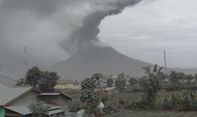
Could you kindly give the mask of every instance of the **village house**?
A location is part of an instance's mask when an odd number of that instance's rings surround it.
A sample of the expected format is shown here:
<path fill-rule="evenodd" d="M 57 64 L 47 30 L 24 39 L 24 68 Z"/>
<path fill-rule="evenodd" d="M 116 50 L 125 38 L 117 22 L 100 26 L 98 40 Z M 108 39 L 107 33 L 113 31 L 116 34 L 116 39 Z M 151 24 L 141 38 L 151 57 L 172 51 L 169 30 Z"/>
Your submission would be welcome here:
<path fill-rule="evenodd" d="M 32 111 L 31 113 L 28 107 L 31 104 L 46 103 L 49 108 L 48 112 L 46 116 L 51 117 L 64 117 L 65 113 L 66 111 L 67 113 L 68 106 L 68 102 L 72 100 L 69 96 L 65 94 L 60 92 L 58 93 L 41 93 L 37 91 L 30 87 L 18 88 L 9 88 L 5 86 L 1 85 L 0 86 L 0 117 L 31 117 Z"/>
<path fill-rule="evenodd" d="M 81 89 L 81 87 L 80 82 L 76 81 L 68 80 L 59 80 L 54 88 L 57 89 L 62 90 L 66 89 L 73 90 L 77 90 Z"/>

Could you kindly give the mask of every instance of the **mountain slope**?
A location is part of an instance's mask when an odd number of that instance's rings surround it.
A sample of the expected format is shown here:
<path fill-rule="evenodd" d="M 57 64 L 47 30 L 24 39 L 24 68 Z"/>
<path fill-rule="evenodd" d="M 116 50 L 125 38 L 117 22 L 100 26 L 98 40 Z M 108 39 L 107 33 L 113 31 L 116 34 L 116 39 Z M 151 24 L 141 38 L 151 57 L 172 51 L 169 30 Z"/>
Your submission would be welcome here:
<path fill-rule="evenodd" d="M 91 48 L 84 50 L 82 50 L 72 56 L 67 60 L 56 64 L 51 67 L 50 66 L 50 70 L 53 70 L 58 72 L 62 78 L 63 79 L 81 80 L 86 78 L 90 76 L 94 73 L 112 74 L 125 73 L 127 74 L 136 76 L 144 73 L 142 67 L 147 65 L 148 63 L 133 59 L 126 56 L 118 52 L 112 48 L 110 47 L 91 47 Z"/>

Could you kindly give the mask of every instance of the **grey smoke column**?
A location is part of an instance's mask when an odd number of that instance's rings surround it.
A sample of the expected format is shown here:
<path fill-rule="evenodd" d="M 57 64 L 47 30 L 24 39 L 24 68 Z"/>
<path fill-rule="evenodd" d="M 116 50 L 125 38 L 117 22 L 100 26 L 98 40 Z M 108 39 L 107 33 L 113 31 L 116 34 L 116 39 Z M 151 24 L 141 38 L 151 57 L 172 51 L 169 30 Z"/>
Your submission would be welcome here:
<path fill-rule="evenodd" d="M 98 27 L 102 20 L 106 17 L 110 15 L 113 15 L 121 13 L 124 8 L 128 6 L 134 5 L 143 0 L 97 0 L 99 1 L 90 3 L 92 5 L 98 7 L 98 9 L 94 11 L 90 14 L 85 17 L 83 21 L 83 26 L 72 33 L 68 40 L 61 42 L 61 44 L 60 45 L 71 55 L 80 50 L 83 50 L 93 46 L 97 46 L 102 44 L 101 43 L 97 36 L 100 31 Z"/>

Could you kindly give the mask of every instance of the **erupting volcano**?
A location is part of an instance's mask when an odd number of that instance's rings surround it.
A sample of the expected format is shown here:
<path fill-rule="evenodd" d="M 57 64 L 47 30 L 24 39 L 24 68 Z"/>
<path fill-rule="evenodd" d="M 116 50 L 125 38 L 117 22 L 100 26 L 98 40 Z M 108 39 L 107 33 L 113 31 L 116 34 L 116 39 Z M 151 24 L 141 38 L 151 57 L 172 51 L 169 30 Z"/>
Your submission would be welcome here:
<path fill-rule="evenodd" d="M 82 50 L 78 52 L 72 56 L 67 60 L 54 65 L 52 69 L 58 72 L 62 78 L 63 79 L 81 80 L 86 78 L 90 76 L 94 73 L 101 73 L 109 75 L 114 74 L 112 75 L 116 75 L 122 72 L 133 76 L 139 75 L 144 73 L 142 67 L 147 65 L 149 63 L 147 63 L 137 60 L 130 58 L 118 52 L 114 49 L 111 47 L 95 47 L 97 46 L 89 48 L 86 50 Z"/>
<path fill-rule="evenodd" d="M 52 69 L 53 70 L 57 71 L 61 76 L 62 77 L 66 79 L 83 79 L 88 77 L 94 73 L 98 73 L 99 72 L 101 73 L 110 75 L 111 74 L 117 74 L 123 72 L 129 74 L 141 74 L 142 68 L 143 66 L 147 65 L 147 63 L 127 57 L 127 56 L 123 55 L 115 50 L 111 47 L 105 45 L 98 39 L 97 35 L 98 35 L 100 31 L 98 27 L 103 19 L 108 16 L 113 15 L 115 15 L 121 13 L 125 7 L 134 5 L 140 2 L 141 0 L 112 0 L 108 1 L 105 1 L 107 2 L 101 1 L 93 4 L 94 8 L 95 6 L 95 11 L 94 11 L 85 17 L 83 21 L 83 26 L 78 29 L 72 33 L 68 40 L 64 41 L 60 44 L 71 56 L 68 60 L 64 61 L 61 62 L 53 66 Z"/>

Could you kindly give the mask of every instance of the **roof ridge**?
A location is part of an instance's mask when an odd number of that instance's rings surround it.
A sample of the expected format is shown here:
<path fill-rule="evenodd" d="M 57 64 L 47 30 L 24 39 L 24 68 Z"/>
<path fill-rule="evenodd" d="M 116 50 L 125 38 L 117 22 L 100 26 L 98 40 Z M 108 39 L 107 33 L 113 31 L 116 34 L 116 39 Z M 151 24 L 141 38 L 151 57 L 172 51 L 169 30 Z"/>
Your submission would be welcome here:
<path fill-rule="evenodd" d="M 2 76 L 10 80 L 16 81 L 18 81 L 14 79 L 5 74 L 1 73 L 0 72 L 0 76 Z"/>

